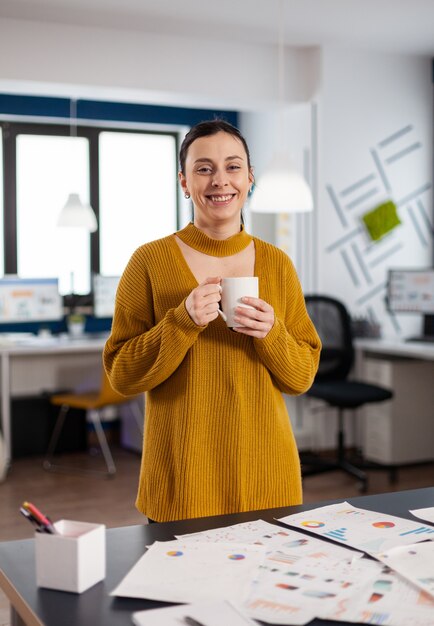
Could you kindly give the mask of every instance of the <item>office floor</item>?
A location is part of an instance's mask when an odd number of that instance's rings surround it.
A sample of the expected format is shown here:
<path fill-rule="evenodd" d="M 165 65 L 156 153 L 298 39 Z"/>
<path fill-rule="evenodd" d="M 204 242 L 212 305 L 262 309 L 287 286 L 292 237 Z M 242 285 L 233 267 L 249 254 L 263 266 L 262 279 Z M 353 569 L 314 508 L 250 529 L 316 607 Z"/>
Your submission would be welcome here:
<path fill-rule="evenodd" d="M 6 481 L 0 484 L 1 520 L 0 529 L 0 542 L 33 537 L 33 528 L 19 513 L 20 504 L 25 500 L 33 501 L 54 520 L 62 518 L 102 523 L 110 527 L 145 523 L 146 519 L 135 510 L 134 504 L 140 461 L 139 455 L 120 449 L 114 449 L 117 472 L 115 478 L 107 479 L 80 474 L 48 473 L 42 469 L 42 459 L 38 457 L 28 457 L 15 460 Z M 360 495 L 355 480 L 341 472 L 331 472 L 306 478 L 304 482 L 304 499 L 305 503 L 337 498 L 348 498 Z M 410 489 L 434 485 L 434 463 L 403 468 L 398 473 L 398 481 L 391 486 L 387 472 L 369 471 L 369 494 Z M 103 462 L 98 458 L 91 458 L 86 452 L 66 455 L 68 462 L 94 467 Z M 5 597 L 0 591 L 0 626 L 9 626 L 9 607 Z"/>

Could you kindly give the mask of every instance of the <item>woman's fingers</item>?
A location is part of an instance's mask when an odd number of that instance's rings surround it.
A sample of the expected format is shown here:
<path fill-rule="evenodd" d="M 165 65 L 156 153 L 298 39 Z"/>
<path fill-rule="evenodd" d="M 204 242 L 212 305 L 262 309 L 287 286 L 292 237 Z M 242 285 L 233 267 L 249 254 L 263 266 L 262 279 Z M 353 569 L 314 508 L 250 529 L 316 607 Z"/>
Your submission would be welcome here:
<path fill-rule="evenodd" d="M 191 318 L 197 325 L 202 326 L 207 324 L 218 316 L 219 303 L 221 296 L 220 277 L 208 277 L 188 295 L 186 302 L 186 309 Z"/>
<path fill-rule="evenodd" d="M 206 279 L 190 293 L 186 300 L 186 307 L 187 311 L 194 323 L 200 326 L 204 326 L 213 320 L 217 318 L 221 296 L 220 277 L 210 277 Z M 244 297 L 241 301 L 249 307 L 238 306 L 235 311 L 236 315 L 234 319 L 239 326 L 235 327 L 236 332 L 259 338 L 264 338 L 269 332 L 274 324 L 274 309 L 266 302 L 258 298 Z"/>
<path fill-rule="evenodd" d="M 242 299 L 243 303 L 249 305 L 249 307 L 238 306 L 235 311 L 236 315 L 235 318 L 236 323 L 241 325 L 234 328 L 237 332 L 258 338 L 265 338 L 273 326 L 275 320 L 274 309 L 266 302 L 258 298 L 246 297 Z"/>

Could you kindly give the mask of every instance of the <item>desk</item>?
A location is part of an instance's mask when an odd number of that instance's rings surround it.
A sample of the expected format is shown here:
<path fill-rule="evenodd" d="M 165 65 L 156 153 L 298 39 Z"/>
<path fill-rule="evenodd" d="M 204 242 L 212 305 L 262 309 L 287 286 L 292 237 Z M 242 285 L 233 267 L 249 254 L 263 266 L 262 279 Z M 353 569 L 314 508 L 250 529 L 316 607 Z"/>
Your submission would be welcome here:
<path fill-rule="evenodd" d="M 370 406 L 362 409 L 364 415 L 363 426 L 362 445 L 364 456 L 371 461 L 396 465 L 434 460 L 434 344 L 387 340 L 357 339 L 355 343 L 356 353 L 356 369 L 358 378 L 390 388 L 395 392 L 392 401 Z"/>
<path fill-rule="evenodd" d="M 378 354 L 384 356 L 422 360 L 434 361 L 434 343 L 412 342 L 408 342 L 396 340 L 378 339 L 355 339 L 355 348 L 365 354 Z"/>
<path fill-rule="evenodd" d="M 107 578 L 81 595 L 37 588 L 35 578 L 34 539 L 0 543 L 0 587 L 6 594 L 11 604 L 11 626 L 131 626 L 131 612 L 159 607 L 165 604 L 144 600 L 112 597 L 108 594 L 115 587 L 144 552 L 146 546 L 156 540 L 163 541 L 173 539 L 175 535 L 228 525 L 259 518 L 272 522 L 274 518 L 332 503 L 328 501 L 304 506 L 290 507 L 177 522 L 127 527 L 107 530 Z M 433 506 L 434 500 L 434 487 L 415 490 L 352 498 L 350 502 L 355 506 L 413 519 L 407 510 Z M 311 622 L 310 626 L 332 626 L 335 622 L 317 619 Z M 350 626 L 346 623 L 341 622 L 342 626 Z"/>
<path fill-rule="evenodd" d="M 57 391 L 62 388 L 72 388 L 82 383 L 86 376 L 93 372 L 97 377 L 95 381 L 98 387 L 102 363 L 101 355 L 106 340 L 105 336 L 76 338 L 71 339 L 67 335 L 58 337 L 40 338 L 36 337 L 29 341 L 8 345 L 0 345 L 0 365 L 1 425 L 5 449 L 6 463 L 9 467 L 11 460 L 11 396 L 16 395 L 26 395 L 38 393 L 45 391 Z"/>

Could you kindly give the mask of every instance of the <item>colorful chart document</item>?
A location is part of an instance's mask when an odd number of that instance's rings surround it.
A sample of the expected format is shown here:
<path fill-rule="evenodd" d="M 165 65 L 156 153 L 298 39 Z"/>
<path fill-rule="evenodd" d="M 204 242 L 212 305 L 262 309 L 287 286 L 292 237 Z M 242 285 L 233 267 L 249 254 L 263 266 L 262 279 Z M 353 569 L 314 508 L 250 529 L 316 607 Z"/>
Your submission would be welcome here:
<path fill-rule="evenodd" d="M 264 546 L 267 550 L 265 560 L 259 568 L 243 607 L 251 617 L 275 624 L 290 624 L 299 625 L 306 624 L 327 607 L 332 610 L 336 603 L 351 595 L 377 571 L 378 565 L 372 561 L 362 562 L 362 553 L 324 541 L 315 537 L 260 520 L 256 520 L 222 528 L 213 529 L 179 537 L 184 541 L 206 541 L 217 542 L 240 541 Z"/>
<path fill-rule="evenodd" d="M 375 556 L 394 547 L 426 540 L 434 540 L 434 527 L 397 517 L 354 507 L 347 502 L 343 502 L 280 518 L 279 521 L 294 527 L 305 530 Z"/>
<path fill-rule="evenodd" d="M 292 564 L 286 561 L 283 553 L 278 561 L 273 554 L 263 565 L 246 601 L 243 606 L 251 617 L 275 624 L 306 624 L 316 617 L 328 612 L 333 612 L 344 600 L 357 596 L 358 592 L 378 571 L 378 563 L 365 559 L 356 559 L 351 562 L 319 558 Z"/>
<path fill-rule="evenodd" d="M 429 594 L 434 597 L 434 542 L 423 542 L 421 543 L 397 547 L 377 555 L 377 558 L 400 574 L 409 581 Z M 434 614 L 433 616 L 433 625 L 434 623 Z"/>
<path fill-rule="evenodd" d="M 256 520 L 225 527 L 179 536 L 177 538 L 186 541 L 233 542 L 261 545 L 267 547 L 267 557 L 271 558 L 273 554 L 285 554 L 286 561 L 293 564 L 301 560 L 306 559 L 311 561 L 316 559 L 349 560 L 362 557 L 362 553 L 348 548 L 335 545 L 297 531 L 279 526 L 262 520 Z"/>
<path fill-rule="evenodd" d="M 434 599 L 425 592 L 408 582 L 388 567 L 375 563 L 378 567 L 377 574 L 351 596 L 343 599 L 334 606 L 329 606 L 317 616 L 326 619 L 367 624 L 380 624 L 384 626 L 434 626 Z"/>
<path fill-rule="evenodd" d="M 265 556 L 265 548 L 259 545 L 202 543 L 198 542 L 184 542 L 175 540 L 167 542 L 155 542 L 139 560 L 110 595 L 150 599 L 171 602 L 199 602 L 221 600 L 237 602 L 245 596 L 254 577 Z"/>
<path fill-rule="evenodd" d="M 184 623 L 186 615 L 206 625 L 220 624 L 247 623 L 253 619 L 275 624 L 301 626 L 316 618 L 365 624 L 381 624 L 385 626 L 434 626 L 434 541 L 421 541 L 434 538 L 434 528 L 408 520 L 357 508 L 345 502 L 286 517 L 281 520 L 322 536 L 314 536 L 293 528 L 287 528 L 260 520 L 180 536 L 174 541 L 154 543 L 114 590 L 111 595 L 143 598 L 192 604 L 134 613 L 133 620 L 137 626 Z M 364 556 L 364 551 L 376 557 Z M 359 552 L 346 546 L 358 547 Z M 324 540 L 328 538 L 343 545 Z"/>

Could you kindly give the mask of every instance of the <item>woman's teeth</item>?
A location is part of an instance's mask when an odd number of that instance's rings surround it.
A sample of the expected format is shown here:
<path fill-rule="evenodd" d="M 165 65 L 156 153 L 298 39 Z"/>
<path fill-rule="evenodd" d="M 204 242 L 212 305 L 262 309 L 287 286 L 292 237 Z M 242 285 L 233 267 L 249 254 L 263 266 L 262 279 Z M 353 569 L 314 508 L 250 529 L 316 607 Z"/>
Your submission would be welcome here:
<path fill-rule="evenodd" d="M 226 202 L 230 200 L 233 196 L 233 194 L 228 194 L 230 195 L 216 195 L 210 196 L 211 200 L 214 202 Z"/>

